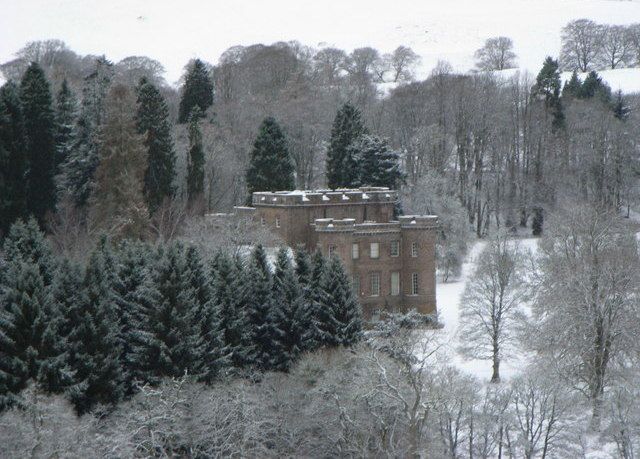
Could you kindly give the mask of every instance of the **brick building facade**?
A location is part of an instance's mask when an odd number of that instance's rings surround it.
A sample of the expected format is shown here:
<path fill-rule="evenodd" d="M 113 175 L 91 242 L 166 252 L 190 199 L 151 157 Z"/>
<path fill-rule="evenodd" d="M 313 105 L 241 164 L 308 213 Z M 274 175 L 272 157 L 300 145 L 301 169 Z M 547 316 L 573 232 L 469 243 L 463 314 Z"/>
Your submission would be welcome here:
<path fill-rule="evenodd" d="M 380 187 L 330 191 L 257 192 L 252 195 L 252 207 L 235 208 L 237 212 L 251 216 L 262 225 L 269 228 L 292 247 L 303 245 L 310 250 L 318 249 L 326 256 L 335 255 L 340 257 L 347 271 L 351 274 L 354 286 L 366 318 L 375 318 L 381 310 L 405 311 L 415 309 L 422 313 L 434 313 L 436 309 L 435 284 L 435 244 L 437 235 L 438 221 L 437 216 L 401 216 L 394 220 L 394 210 L 398 197 L 395 191 Z"/>

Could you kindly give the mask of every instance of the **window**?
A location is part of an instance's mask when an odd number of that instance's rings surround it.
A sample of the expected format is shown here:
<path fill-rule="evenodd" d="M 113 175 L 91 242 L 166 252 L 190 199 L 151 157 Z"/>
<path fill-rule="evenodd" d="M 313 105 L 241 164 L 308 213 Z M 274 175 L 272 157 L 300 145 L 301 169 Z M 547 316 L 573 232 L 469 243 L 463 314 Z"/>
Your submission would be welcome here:
<path fill-rule="evenodd" d="M 360 278 L 358 275 L 354 275 L 352 279 L 352 283 L 353 289 L 356 295 L 356 296 L 360 296 Z"/>
<path fill-rule="evenodd" d="M 377 273 L 371 273 L 370 276 L 370 290 L 371 296 L 379 296 L 380 294 L 380 274 L 376 272 Z"/>
<path fill-rule="evenodd" d="M 390 256 L 393 257 L 398 257 L 400 252 L 400 246 L 399 241 L 391 241 L 390 250 Z"/>
<path fill-rule="evenodd" d="M 411 282 L 411 294 L 414 295 L 418 295 L 419 291 L 418 277 L 418 273 L 412 273 Z"/>
<path fill-rule="evenodd" d="M 260 220 L 261 226 L 265 226 L 266 224 L 265 218 L 263 217 L 261 217 Z"/>
<path fill-rule="evenodd" d="M 281 218 L 277 217 L 275 219 L 275 224 L 276 228 L 280 228 L 281 224 L 280 226 L 280 219 Z"/>
<path fill-rule="evenodd" d="M 335 255 L 336 250 L 336 246 L 334 245 L 329 245 L 328 248 L 328 253 L 329 257 L 331 257 Z"/>
<path fill-rule="evenodd" d="M 400 273 L 398 272 L 392 272 L 391 275 L 391 295 L 394 296 L 398 296 L 400 293 Z"/>
<path fill-rule="evenodd" d="M 352 259 L 358 259 L 359 257 L 359 244 L 357 243 L 353 243 L 352 246 Z"/>
<path fill-rule="evenodd" d="M 370 258 L 379 258 L 379 243 L 375 242 L 370 244 Z"/>
<path fill-rule="evenodd" d="M 417 257 L 418 255 L 418 246 L 417 242 L 413 242 L 411 246 L 411 256 L 413 257 Z"/>

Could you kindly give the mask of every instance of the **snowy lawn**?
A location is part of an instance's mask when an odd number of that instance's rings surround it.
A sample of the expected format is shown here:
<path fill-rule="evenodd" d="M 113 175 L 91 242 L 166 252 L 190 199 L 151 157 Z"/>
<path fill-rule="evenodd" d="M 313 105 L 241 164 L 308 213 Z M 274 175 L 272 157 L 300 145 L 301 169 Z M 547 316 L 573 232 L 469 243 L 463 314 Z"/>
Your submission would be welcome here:
<path fill-rule="evenodd" d="M 439 319 L 444 324 L 444 328 L 435 332 L 443 335 L 441 337 L 443 356 L 448 362 L 453 364 L 462 370 L 475 376 L 483 381 L 489 381 L 491 377 L 492 365 L 490 360 L 466 360 L 457 351 L 458 344 L 465 338 L 460 335 L 458 328 L 460 303 L 466 285 L 476 268 L 476 263 L 486 246 L 486 241 L 477 241 L 470 250 L 462 269 L 462 273 L 459 279 L 453 282 L 438 282 L 436 291 Z M 506 381 L 517 374 L 527 363 L 526 353 L 521 352 L 502 359 L 500 370 L 501 378 Z M 537 249 L 538 239 L 532 238 L 517 239 L 521 249 L 530 251 L 534 254 Z"/>

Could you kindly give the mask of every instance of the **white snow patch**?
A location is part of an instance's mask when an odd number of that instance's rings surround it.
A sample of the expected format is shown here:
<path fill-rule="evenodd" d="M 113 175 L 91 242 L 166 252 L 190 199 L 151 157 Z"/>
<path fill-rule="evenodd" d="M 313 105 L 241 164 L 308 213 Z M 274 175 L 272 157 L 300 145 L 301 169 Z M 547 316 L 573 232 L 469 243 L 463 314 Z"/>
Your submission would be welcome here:
<path fill-rule="evenodd" d="M 325 195 L 322 196 L 322 201 L 330 201 L 330 198 Z"/>

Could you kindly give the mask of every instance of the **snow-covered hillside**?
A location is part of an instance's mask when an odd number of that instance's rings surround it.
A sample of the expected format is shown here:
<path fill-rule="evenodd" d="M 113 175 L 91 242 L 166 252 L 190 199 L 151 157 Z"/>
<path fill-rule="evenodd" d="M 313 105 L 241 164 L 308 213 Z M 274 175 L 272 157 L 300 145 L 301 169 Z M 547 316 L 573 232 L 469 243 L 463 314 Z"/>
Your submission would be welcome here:
<path fill-rule="evenodd" d="M 513 39 L 521 67 L 533 73 L 538 71 L 545 56 L 558 54 L 560 46 L 560 30 L 569 20 L 586 17 L 601 23 L 627 24 L 640 21 L 640 1 L 584 0 L 408 0 L 327 0 L 320 2 L 305 2 L 297 0 L 274 0 L 267 2 L 256 0 L 212 1 L 184 0 L 177 2 L 170 0 L 112 0 L 108 2 L 93 0 L 22 0 L 4 3 L 0 17 L 0 62 L 6 62 L 26 41 L 50 38 L 61 38 L 74 50 L 83 54 L 105 54 L 114 61 L 130 55 L 147 55 L 166 65 L 168 82 L 177 81 L 186 62 L 195 55 L 215 63 L 223 51 L 231 46 L 294 40 L 313 46 L 335 46 L 346 49 L 369 45 L 386 52 L 402 44 L 411 46 L 422 58 L 419 76 L 426 77 L 439 59 L 448 60 L 457 71 L 468 71 L 473 65 L 473 53 L 489 36 L 506 35 Z M 605 77 L 614 90 L 640 91 L 640 69 L 607 71 Z"/>

